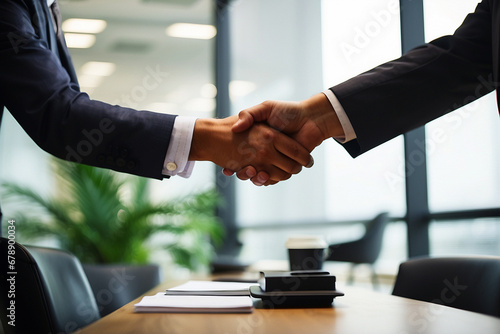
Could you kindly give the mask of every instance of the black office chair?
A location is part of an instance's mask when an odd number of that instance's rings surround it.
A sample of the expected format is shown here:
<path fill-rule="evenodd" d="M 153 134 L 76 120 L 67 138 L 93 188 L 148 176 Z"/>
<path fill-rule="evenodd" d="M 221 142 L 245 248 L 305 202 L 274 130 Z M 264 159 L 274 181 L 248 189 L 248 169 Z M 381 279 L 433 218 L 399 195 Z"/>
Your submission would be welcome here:
<path fill-rule="evenodd" d="M 100 318 L 96 302 L 87 279 L 79 261 L 74 255 L 60 250 L 40 247 L 27 247 L 0 237 L 1 263 L 0 282 L 1 292 L 0 301 L 1 305 L 0 317 L 5 333 L 9 334 L 42 333 L 70 333 L 95 321 Z"/>
<path fill-rule="evenodd" d="M 436 303 L 456 308 L 500 317 L 500 257 L 471 256 L 466 257 L 426 258 L 411 259 L 401 264 L 394 287 L 393 295 L 424 301 Z"/>
<path fill-rule="evenodd" d="M 388 213 L 385 212 L 378 215 L 366 224 L 366 232 L 360 239 L 353 241 L 329 245 L 329 254 L 326 259 L 326 261 L 350 262 L 351 266 L 347 281 L 350 285 L 354 280 L 354 268 L 360 264 L 367 264 L 370 266 L 372 273 L 372 284 L 376 289 L 378 286 L 378 281 L 375 270 L 373 265 L 377 259 L 380 253 L 385 229 L 389 219 Z"/>
<path fill-rule="evenodd" d="M 161 269 L 158 265 L 139 265 L 135 266 L 129 265 L 90 265 L 86 264 L 82 266 L 87 276 L 99 309 L 101 317 L 102 317 L 112 312 L 138 297 L 159 284 L 162 280 Z"/>

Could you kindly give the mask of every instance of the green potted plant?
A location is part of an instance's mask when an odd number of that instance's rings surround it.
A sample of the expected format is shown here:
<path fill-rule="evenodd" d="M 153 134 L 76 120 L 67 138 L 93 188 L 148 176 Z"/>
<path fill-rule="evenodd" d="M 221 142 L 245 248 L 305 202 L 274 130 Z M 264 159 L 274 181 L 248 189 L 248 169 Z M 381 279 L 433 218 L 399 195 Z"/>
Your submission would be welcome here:
<path fill-rule="evenodd" d="M 44 198 L 27 187 L 8 182 L 3 184 L 4 195 L 8 198 L 18 200 L 21 210 L 8 215 L 16 218 L 17 241 L 28 242 L 48 236 L 55 238 L 62 248 L 74 253 L 83 263 L 120 263 L 139 264 L 148 262 L 151 248 L 147 245 L 152 236 L 161 233 L 169 234 L 163 247 L 171 256 L 174 262 L 183 267 L 193 269 L 208 265 L 214 253 L 214 245 L 221 243 L 223 236 L 223 229 L 215 214 L 215 208 L 220 200 L 215 191 L 210 190 L 167 202 L 153 203 L 148 196 L 148 179 L 118 173 L 112 171 L 55 159 L 54 165 L 58 183 L 57 195 L 48 198 Z"/>

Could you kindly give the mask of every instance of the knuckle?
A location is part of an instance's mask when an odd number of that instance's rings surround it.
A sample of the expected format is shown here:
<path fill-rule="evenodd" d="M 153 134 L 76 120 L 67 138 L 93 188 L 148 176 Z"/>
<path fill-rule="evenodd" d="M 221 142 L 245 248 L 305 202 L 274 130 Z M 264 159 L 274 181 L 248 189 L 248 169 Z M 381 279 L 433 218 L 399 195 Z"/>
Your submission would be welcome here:
<path fill-rule="evenodd" d="M 267 127 L 263 127 L 262 136 L 262 137 L 265 141 L 266 142 L 272 142 L 276 138 L 276 134 L 275 133 L 272 129 Z"/>

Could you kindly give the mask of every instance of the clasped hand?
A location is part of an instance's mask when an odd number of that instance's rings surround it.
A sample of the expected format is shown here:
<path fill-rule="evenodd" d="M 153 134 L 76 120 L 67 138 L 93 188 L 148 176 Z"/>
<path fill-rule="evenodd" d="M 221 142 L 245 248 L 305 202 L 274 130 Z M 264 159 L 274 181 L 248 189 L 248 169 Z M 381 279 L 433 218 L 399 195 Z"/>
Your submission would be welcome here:
<path fill-rule="evenodd" d="M 296 174 L 300 172 L 303 166 L 308 166 L 312 158 L 306 148 L 295 140 L 264 123 L 249 124 L 246 128 L 240 128 L 233 132 L 232 129 L 238 119 L 238 116 L 233 116 L 223 119 L 200 119 L 196 120 L 189 160 L 209 160 L 222 167 L 227 171 L 231 170 L 245 175 L 242 179 L 251 178 L 256 185 L 269 185 L 290 178 L 292 174 Z"/>
<path fill-rule="evenodd" d="M 228 176 L 236 174 L 239 179 L 244 180 L 250 179 L 255 185 L 265 185 L 274 184 L 282 180 L 288 179 L 291 175 L 300 172 L 302 166 L 307 167 L 312 167 L 314 161 L 310 152 L 327 138 L 343 134 L 339 121 L 331 105 L 324 95 L 320 93 L 304 101 L 296 102 L 267 101 L 253 107 L 244 110 L 239 113 L 238 119 L 231 129 L 234 134 L 235 138 L 247 138 L 249 147 L 256 147 L 255 154 L 245 161 L 240 160 L 224 165 L 223 173 Z"/>
<path fill-rule="evenodd" d="M 204 160 L 211 161 L 223 168 L 223 173 L 228 176 L 236 174 L 239 179 L 244 180 L 250 179 L 255 185 L 270 185 L 289 178 L 294 174 L 299 173 L 303 167 L 312 167 L 313 161 L 310 152 L 327 138 L 342 135 L 343 132 L 335 112 L 326 97 L 321 93 L 300 102 L 267 101 L 242 111 L 237 116 L 233 116 L 222 119 L 198 119 L 195 125 L 189 160 Z"/>

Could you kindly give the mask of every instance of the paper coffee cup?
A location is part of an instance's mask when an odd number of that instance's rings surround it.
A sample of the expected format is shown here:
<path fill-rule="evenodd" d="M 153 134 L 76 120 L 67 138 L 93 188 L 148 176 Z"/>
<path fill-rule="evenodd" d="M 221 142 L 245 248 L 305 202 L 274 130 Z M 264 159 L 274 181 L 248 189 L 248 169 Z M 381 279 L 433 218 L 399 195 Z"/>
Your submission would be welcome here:
<path fill-rule="evenodd" d="M 322 269 L 323 263 L 325 256 L 325 251 L 328 246 L 325 240 L 319 236 L 301 235 L 299 236 L 292 236 L 288 238 L 285 245 L 288 250 L 290 266 L 290 270 L 294 271 L 299 270 L 315 270 Z"/>

